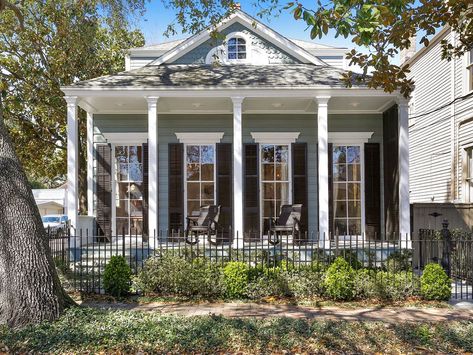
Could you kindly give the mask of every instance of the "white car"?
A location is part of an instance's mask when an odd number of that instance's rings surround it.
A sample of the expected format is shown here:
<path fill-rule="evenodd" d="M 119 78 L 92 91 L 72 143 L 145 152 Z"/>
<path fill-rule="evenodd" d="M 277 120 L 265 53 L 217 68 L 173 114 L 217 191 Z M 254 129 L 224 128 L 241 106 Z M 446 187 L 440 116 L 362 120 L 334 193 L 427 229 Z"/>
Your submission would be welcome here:
<path fill-rule="evenodd" d="M 68 219 L 67 215 L 46 215 L 42 217 L 43 226 L 49 234 L 51 236 L 64 236 L 67 229 L 67 225 Z"/>

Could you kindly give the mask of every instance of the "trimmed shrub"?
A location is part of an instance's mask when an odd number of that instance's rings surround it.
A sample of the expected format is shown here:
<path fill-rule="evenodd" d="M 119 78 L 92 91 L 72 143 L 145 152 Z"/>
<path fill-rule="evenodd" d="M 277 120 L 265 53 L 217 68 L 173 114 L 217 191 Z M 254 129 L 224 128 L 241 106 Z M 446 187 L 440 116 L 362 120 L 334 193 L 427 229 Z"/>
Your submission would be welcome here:
<path fill-rule="evenodd" d="M 289 293 L 297 299 L 310 299 L 315 297 L 319 297 L 323 296 L 325 290 L 324 287 L 324 274 L 316 268 L 302 268 L 286 274 L 286 281 L 289 291 Z"/>
<path fill-rule="evenodd" d="M 420 279 L 421 287 L 421 293 L 424 298 L 428 300 L 449 300 L 451 296 L 451 280 L 441 266 L 435 263 L 428 263 L 425 267 L 422 275 Z"/>
<path fill-rule="evenodd" d="M 291 295 L 287 281 L 287 275 L 291 272 L 286 271 L 279 267 L 271 268 L 265 268 L 258 268 L 258 274 L 256 274 L 251 278 L 247 288 L 247 294 L 250 299 L 260 299 L 266 297 L 283 297 Z"/>
<path fill-rule="evenodd" d="M 244 298 L 247 294 L 247 288 L 250 277 L 250 267 L 246 263 L 240 262 L 229 262 L 224 268 L 223 273 L 223 277 L 225 288 L 225 295 L 229 298 Z"/>
<path fill-rule="evenodd" d="M 203 258 L 198 258 L 188 262 L 184 257 L 170 253 L 166 253 L 159 257 L 151 258 L 147 260 L 143 269 L 134 280 L 134 287 L 146 294 L 157 294 L 167 296 L 197 297 L 206 298 L 217 298 L 222 296 L 224 290 L 223 285 L 221 268 Z"/>
<path fill-rule="evenodd" d="M 105 292 L 113 296 L 119 297 L 124 295 L 128 292 L 130 288 L 131 278 L 131 269 L 126 260 L 123 256 L 111 256 L 109 263 L 105 267 L 103 279 L 103 283 Z"/>
<path fill-rule="evenodd" d="M 390 254 L 386 260 L 385 267 L 388 272 L 395 273 L 403 271 L 410 271 L 412 268 L 411 260 L 412 256 L 412 252 L 409 250 L 404 250 L 400 251 L 396 251 Z"/>
<path fill-rule="evenodd" d="M 324 282 L 325 287 L 327 296 L 335 300 L 352 300 L 354 296 L 354 281 L 356 273 L 347 261 L 342 257 L 338 257 L 330 266 L 327 271 Z"/>

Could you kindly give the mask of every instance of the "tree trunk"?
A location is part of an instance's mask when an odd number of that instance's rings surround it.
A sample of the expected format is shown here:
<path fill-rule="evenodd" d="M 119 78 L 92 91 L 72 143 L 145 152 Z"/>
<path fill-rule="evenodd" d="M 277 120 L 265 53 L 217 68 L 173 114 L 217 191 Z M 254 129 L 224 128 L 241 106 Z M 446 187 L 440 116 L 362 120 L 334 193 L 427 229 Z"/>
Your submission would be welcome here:
<path fill-rule="evenodd" d="M 13 146 L 3 121 L 2 104 L 0 96 L 0 324 L 7 324 L 14 327 L 18 327 L 46 320 L 53 320 L 59 317 L 66 307 L 74 303 L 63 289 L 61 285 L 50 253 L 47 235 L 43 227 L 39 212 L 25 174 L 14 151 Z"/>

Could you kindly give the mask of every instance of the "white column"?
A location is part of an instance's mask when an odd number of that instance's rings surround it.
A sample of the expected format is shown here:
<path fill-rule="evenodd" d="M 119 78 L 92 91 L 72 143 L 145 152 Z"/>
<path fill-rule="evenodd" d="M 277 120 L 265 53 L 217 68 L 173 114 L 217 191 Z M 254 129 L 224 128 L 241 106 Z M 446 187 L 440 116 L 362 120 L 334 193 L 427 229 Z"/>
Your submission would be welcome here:
<path fill-rule="evenodd" d="M 148 224 L 150 240 L 150 246 L 153 248 L 156 242 L 154 235 L 158 236 L 159 231 L 158 218 L 158 140 L 158 127 L 157 104 L 159 97 L 149 96 L 146 99 L 148 103 Z"/>
<path fill-rule="evenodd" d="M 66 96 L 65 99 L 67 103 L 67 184 L 66 207 L 66 212 L 72 228 L 70 233 L 74 235 L 76 231 L 78 219 L 78 170 L 79 157 L 78 153 L 79 151 L 78 136 L 78 105 L 77 107 L 78 97 L 74 96 Z"/>
<path fill-rule="evenodd" d="M 87 112 L 87 202 L 88 216 L 94 216 L 94 205 L 93 176 L 94 149 L 93 115 L 91 112 Z"/>
<path fill-rule="evenodd" d="M 329 191 L 328 168 L 328 102 L 331 98 L 328 96 L 317 96 L 318 109 L 317 118 L 318 125 L 317 129 L 318 135 L 318 193 L 319 199 L 318 203 L 319 223 L 319 245 L 322 247 L 329 247 L 330 240 L 329 229 Z"/>
<path fill-rule="evenodd" d="M 409 240 L 410 228 L 410 204 L 409 181 L 409 139 L 408 116 L 408 104 L 406 100 L 403 99 L 398 101 L 398 119 L 399 141 L 398 159 L 399 161 L 399 230 L 403 240 Z"/>
<path fill-rule="evenodd" d="M 243 163 L 242 165 L 243 158 L 242 135 L 242 103 L 244 99 L 243 97 L 232 97 L 233 105 L 233 231 L 236 238 L 237 234 L 239 238 L 234 240 L 234 247 L 240 247 L 243 243 Z"/>

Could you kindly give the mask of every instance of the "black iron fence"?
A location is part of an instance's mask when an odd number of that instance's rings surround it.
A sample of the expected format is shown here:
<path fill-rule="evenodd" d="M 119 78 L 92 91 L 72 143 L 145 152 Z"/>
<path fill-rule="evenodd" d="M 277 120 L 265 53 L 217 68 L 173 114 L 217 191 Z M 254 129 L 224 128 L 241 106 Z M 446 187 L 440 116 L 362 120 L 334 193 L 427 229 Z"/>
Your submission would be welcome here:
<path fill-rule="evenodd" d="M 315 263 L 327 266 L 337 257 L 341 256 L 350 261 L 354 266 L 378 270 L 397 270 L 401 272 L 410 272 L 421 275 L 426 264 L 434 262 L 442 265 L 452 279 L 452 297 L 460 299 L 473 299 L 473 239 L 470 234 L 454 235 L 445 227 L 442 231 L 424 230 L 415 235 L 402 235 L 386 240 L 370 240 L 362 236 L 333 236 L 326 238 L 315 233 L 306 233 L 303 238 L 293 239 L 291 235 L 276 238 L 256 235 L 233 235 L 229 230 L 210 237 L 202 235 L 197 238 L 186 239 L 182 232 L 156 233 L 152 236 L 132 235 L 119 235 L 105 238 L 85 230 L 63 235 L 50 235 L 50 246 L 54 260 L 62 272 L 67 287 L 77 291 L 99 293 L 103 292 L 103 274 L 105 266 L 113 255 L 121 255 L 126 259 L 135 275 L 139 272 L 149 257 L 159 258 L 168 252 L 173 252 L 187 259 L 202 258 L 224 265 L 227 261 L 240 261 L 253 266 L 264 265 L 270 267 L 280 266 L 283 261 L 295 269 Z"/>

